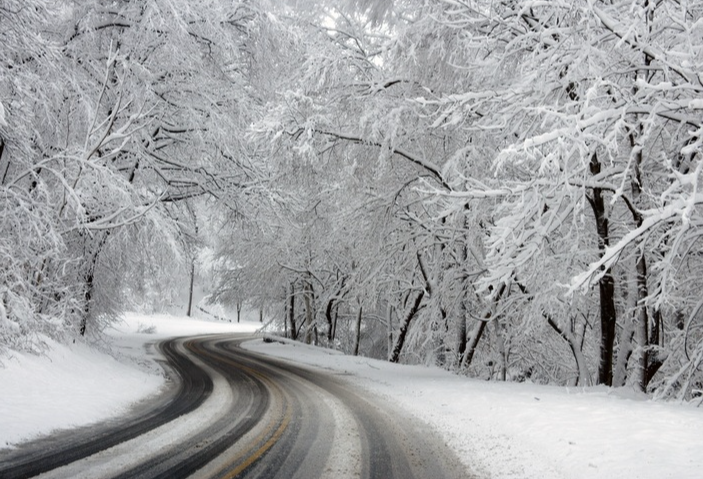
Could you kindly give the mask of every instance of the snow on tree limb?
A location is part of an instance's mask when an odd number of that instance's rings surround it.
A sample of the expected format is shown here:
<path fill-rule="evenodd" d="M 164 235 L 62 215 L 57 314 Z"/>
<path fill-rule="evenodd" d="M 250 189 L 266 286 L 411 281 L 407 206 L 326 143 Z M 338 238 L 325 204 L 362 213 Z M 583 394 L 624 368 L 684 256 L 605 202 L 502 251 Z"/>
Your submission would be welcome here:
<path fill-rule="evenodd" d="M 431 162 L 398 148 L 391 147 L 391 152 L 421 167 L 432 174 L 432 175 L 441 185 L 446 191 L 451 191 L 452 189 L 444 178 L 439 167 Z M 318 133 L 354 143 L 364 144 L 381 148 L 384 146 L 379 143 L 365 140 L 359 136 L 350 134 L 333 132 L 331 131 L 319 130 Z"/>
<path fill-rule="evenodd" d="M 580 289 L 585 290 L 599 280 L 607 270 L 615 264 L 625 249 L 631 245 L 639 245 L 646 233 L 657 226 L 679 216 L 681 223 L 679 230 L 679 235 L 687 229 L 687 213 L 691 207 L 703 204 L 703 193 L 697 193 L 689 198 L 675 200 L 663 208 L 656 210 L 647 210 L 641 212 L 644 218 L 641 225 L 625 234 L 615 245 L 606 248 L 604 254 L 598 261 L 591 263 L 586 271 L 573 278 L 566 294 L 570 295 Z"/>
<path fill-rule="evenodd" d="M 623 27 L 618 21 L 596 6 L 594 0 L 588 0 L 590 8 L 605 27 L 623 41 L 634 48 L 640 50 L 653 59 L 665 65 L 680 76 L 697 92 L 703 92 L 703 86 L 700 81 L 700 77 L 691 71 L 687 71 L 679 66 L 672 64 L 665 53 L 650 45 L 643 45 L 639 40 L 636 35 L 631 35 L 627 33 L 627 28 Z"/>

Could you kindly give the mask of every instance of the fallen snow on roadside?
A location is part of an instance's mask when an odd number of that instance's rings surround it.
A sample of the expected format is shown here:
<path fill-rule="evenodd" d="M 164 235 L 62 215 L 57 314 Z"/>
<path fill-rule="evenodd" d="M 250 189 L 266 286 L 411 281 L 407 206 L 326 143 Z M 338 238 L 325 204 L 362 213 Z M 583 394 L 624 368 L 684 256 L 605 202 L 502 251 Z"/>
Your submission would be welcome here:
<path fill-rule="evenodd" d="M 703 407 L 654 402 L 636 394 L 601 387 L 572 389 L 513 383 L 490 383 L 457 376 L 435 368 L 398 365 L 366 358 L 345 356 L 335 352 L 295 343 L 264 343 L 261 339 L 245 343 L 247 349 L 335 372 L 364 388 L 384 396 L 436 428 L 464 463 L 480 478 L 505 479 L 547 479 L 662 478 L 693 479 L 703 477 Z"/>
<path fill-rule="evenodd" d="M 164 315 L 146 316 L 130 314 L 110 333 L 112 355 L 80 343 L 64 345 L 46 339 L 49 350 L 44 356 L 13 352 L 10 356 L 0 358 L 0 449 L 49 433 L 54 430 L 86 425 L 124 414 L 132 404 L 157 393 L 164 384 L 163 371 L 150 359 L 156 357 L 152 344 L 157 340 L 173 336 L 254 331 L 261 325 L 257 323 L 232 323 L 201 320 Z"/>
<path fill-rule="evenodd" d="M 76 344 L 69 347 L 47 340 L 50 350 L 44 357 L 22 353 L 13 353 L 10 358 L 3 358 L 4 367 L 0 369 L 0 448 L 56 429 L 92 423 L 101 419 L 122 414 L 129 404 L 153 393 L 161 386 L 163 379 L 155 374 L 147 374 L 138 368 L 117 361 L 111 357 L 81 344 Z"/>

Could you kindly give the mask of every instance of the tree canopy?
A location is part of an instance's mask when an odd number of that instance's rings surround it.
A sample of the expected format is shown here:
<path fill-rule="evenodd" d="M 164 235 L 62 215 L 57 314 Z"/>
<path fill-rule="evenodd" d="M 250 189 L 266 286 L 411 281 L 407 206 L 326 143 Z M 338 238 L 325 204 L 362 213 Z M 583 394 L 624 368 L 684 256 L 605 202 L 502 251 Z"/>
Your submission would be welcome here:
<path fill-rule="evenodd" d="M 442 367 L 480 378 L 560 384 L 631 386 L 658 396 L 691 399 L 703 391 L 703 342 L 701 228 L 701 110 L 703 106 L 703 8 L 698 2 L 417 0 L 325 2 L 170 0 L 123 2 L 6 1 L 0 12 L 4 75 L 0 79 L 0 163 L 2 212 L 0 342 L 8 347 L 35 347 L 41 334 L 62 337 L 98 332 L 118 313 L 123 300 L 173 284 L 154 273 L 170 268 L 184 278 L 199 249 L 212 248 L 210 300 L 259 309 L 274 329 L 293 338 L 352 353 Z"/>

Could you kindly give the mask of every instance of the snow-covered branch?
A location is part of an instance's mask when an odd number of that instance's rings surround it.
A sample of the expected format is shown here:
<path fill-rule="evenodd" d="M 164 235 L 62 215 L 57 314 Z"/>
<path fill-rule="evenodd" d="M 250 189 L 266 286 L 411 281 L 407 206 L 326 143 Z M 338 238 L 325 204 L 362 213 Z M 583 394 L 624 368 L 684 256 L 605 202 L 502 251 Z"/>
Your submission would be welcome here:
<path fill-rule="evenodd" d="M 631 246 L 640 246 L 649 231 L 660 225 L 678 217 L 681 224 L 680 229 L 684 230 L 687 228 L 686 221 L 686 213 L 691 206 L 698 206 L 703 204 L 703 193 L 698 193 L 688 198 L 682 198 L 674 201 L 660 209 L 640 211 L 643 217 L 641 226 L 630 231 L 621 238 L 615 245 L 605 248 L 605 252 L 599 260 L 590 264 L 587 270 L 573 278 L 566 294 L 572 294 L 577 290 L 587 288 L 600 279 L 607 269 L 615 264 L 625 249 Z"/>

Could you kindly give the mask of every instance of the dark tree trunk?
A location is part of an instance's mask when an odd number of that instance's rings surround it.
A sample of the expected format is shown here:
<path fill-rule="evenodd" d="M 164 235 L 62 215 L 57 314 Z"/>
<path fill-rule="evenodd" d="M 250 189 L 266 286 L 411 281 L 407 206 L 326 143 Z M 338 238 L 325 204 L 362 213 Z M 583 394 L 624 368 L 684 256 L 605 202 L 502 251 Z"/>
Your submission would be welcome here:
<path fill-rule="evenodd" d="M 79 332 L 81 336 L 85 336 L 87 326 L 88 318 L 91 312 L 91 304 L 93 295 L 94 279 L 94 270 L 95 262 L 98 259 L 94 256 L 93 261 L 85 278 L 84 306 L 84 310 L 80 321 Z"/>
<path fill-rule="evenodd" d="M 5 167 L 1 182 L 0 184 L 5 184 L 7 179 L 7 175 L 9 170 L 10 165 L 10 161 L 8 157 L 8 160 L 5 166 Z M 5 142 L 0 138 L 0 162 L 1 162 L 3 155 L 5 146 Z"/>
<path fill-rule="evenodd" d="M 194 290 L 195 268 L 195 253 L 193 252 L 191 246 L 191 253 L 192 257 L 191 262 L 190 277 L 189 292 L 189 296 L 187 312 L 187 316 L 190 317 L 192 314 L 192 307 Z M 188 209 L 193 217 L 194 228 L 194 232 L 196 237 L 198 236 L 198 227 L 197 218 L 195 212 L 190 208 L 187 202 Z M 130 174 L 130 183 L 133 181 L 138 164 L 138 160 L 134 165 L 134 166 Z"/>
<path fill-rule="evenodd" d="M 652 327 L 650 332 L 649 343 L 656 346 L 660 345 L 660 330 L 662 321 L 661 320 L 661 311 L 659 308 L 655 308 L 652 315 Z"/>
<path fill-rule="evenodd" d="M 508 351 L 506 347 L 504 335 L 504 327 L 500 324 L 500 320 L 497 318 L 492 321 L 495 331 L 496 341 L 499 355 L 500 359 L 500 363 L 499 380 L 505 382 L 507 378 Z"/>
<path fill-rule="evenodd" d="M 289 297 L 288 318 L 289 323 L 290 327 L 290 338 L 296 341 L 297 337 L 297 333 L 295 318 L 295 284 L 291 282 L 291 288 Z"/>
<path fill-rule="evenodd" d="M 465 306 L 462 301 L 461 311 L 459 319 L 458 329 L 457 334 L 457 345 L 456 366 L 460 368 L 466 351 L 467 345 L 467 325 L 466 310 Z"/>
<path fill-rule="evenodd" d="M 353 353 L 354 356 L 358 356 L 359 352 L 360 342 L 361 324 L 362 316 L 362 308 L 360 305 L 357 317 L 355 328 L 355 337 Z"/>
<path fill-rule="evenodd" d="M 652 320 L 651 329 L 649 332 L 649 346 L 660 346 L 660 330 L 662 322 L 660 308 L 655 308 L 652 314 Z M 663 361 L 660 357 L 656 350 L 650 355 L 646 373 L 646 381 L 648 385 L 654 376 L 663 364 Z"/>
<path fill-rule="evenodd" d="M 638 383 L 639 389 L 645 393 L 648 383 L 647 372 L 650 360 L 649 343 L 649 321 L 647 308 L 645 302 L 648 295 L 647 274 L 647 267 L 643 250 L 642 253 L 636 264 L 637 280 L 637 313 L 636 332 L 635 337 L 640 348 L 640 354 L 638 368 L 639 372 Z"/>
<path fill-rule="evenodd" d="M 191 263 L 190 275 L 189 294 L 187 311 L 187 315 L 189 318 L 192 314 L 193 295 L 194 285 L 195 267 L 195 263 L 193 260 Z"/>
<path fill-rule="evenodd" d="M 615 294 L 615 285 L 611 270 L 603 268 L 605 272 L 599 281 L 600 319 L 601 332 L 600 347 L 600 356 L 598 374 L 598 383 L 611 386 L 613 377 L 613 355 L 616 323 Z M 609 244 L 609 221 L 607 216 L 603 192 L 600 188 L 593 188 L 592 195 L 588 199 L 595 215 L 598 238 L 598 247 L 602 257 Z M 591 156 L 590 170 L 593 175 L 600 173 L 601 167 L 596 153 Z"/>
<path fill-rule="evenodd" d="M 398 362 L 404 343 L 408 331 L 410 326 L 411 322 L 417 314 L 419 312 L 422 300 L 425 294 L 424 288 L 416 297 L 412 306 L 405 317 L 402 323 L 392 352 L 389 361 L 396 363 Z"/>
<path fill-rule="evenodd" d="M 305 308 L 305 344 L 311 344 L 313 340 L 313 335 L 315 326 L 315 313 L 314 309 L 315 303 L 314 291 L 311 283 L 306 281 L 303 286 L 303 297 Z"/>
<path fill-rule="evenodd" d="M 95 246 L 94 251 L 86 253 L 89 258 L 88 268 L 84 276 L 84 308 L 79 327 L 79 334 L 84 337 L 86 333 L 88 321 L 92 313 L 92 304 L 94 295 L 95 279 L 95 272 L 102 249 L 110 234 L 109 229 L 98 236 Z M 94 239 L 89 238 L 87 249 L 90 251 Z"/>
<path fill-rule="evenodd" d="M 474 356 L 476 350 L 485 329 L 487 321 L 477 321 L 477 322 L 472 332 L 470 341 L 467 341 L 467 346 L 465 354 L 462 358 L 461 365 L 461 369 L 466 369 L 470 366 Z"/>
<path fill-rule="evenodd" d="M 387 305 L 386 318 L 387 322 L 386 327 L 387 325 L 387 346 L 386 344 L 387 350 L 387 357 L 390 357 L 390 354 L 393 348 L 393 307 L 390 300 Z"/>
<path fill-rule="evenodd" d="M 336 337 L 336 333 L 338 321 L 339 310 L 339 306 L 338 306 L 334 308 L 333 324 L 332 322 L 333 327 L 332 336 L 332 340 L 333 342 Z"/>
<path fill-rule="evenodd" d="M 612 385 L 612 372 L 616 317 L 614 302 L 614 281 L 612 276 L 608 272 L 599 282 L 601 328 L 600 357 L 598 375 L 598 383 L 610 386 Z"/>
<path fill-rule="evenodd" d="M 563 330 L 550 315 L 543 313 L 543 315 L 554 331 L 566 341 L 570 348 L 576 364 L 578 372 L 578 379 L 575 385 L 587 386 L 591 386 L 591 377 L 587 365 L 586 360 L 581 349 L 578 341 L 574 337 L 572 332 L 568 330 Z"/>
<path fill-rule="evenodd" d="M 636 262 L 636 282 L 637 286 L 636 307 L 636 324 L 635 337 L 640 349 L 640 354 L 637 368 L 639 389 L 644 392 L 647 388 L 648 382 L 648 371 L 650 360 L 649 339 L 649 317 L 646 302 L 648 295 L 647 266 L 644 248 Z M 638 143 L 633 130 L 629 136 L 631 146 L 634 152 L 633 173 L 631 184 L 632 201 L 637 207 L 642 191 L 642 181 L 640 168 L 643 160 L 643 150 Z M 643 223 L 643 217 L 639 211 L 633 207 L 631 209 L 637 228 L 641 227 Z M 643 126 L 640 122 L 638 130 L 639 135 L 643 135 Z M 647 56 L 645 60 L 646 66 L 650 66 Z"/>
<path fill-rule="evenodd" d="M 325 316 L 327 324 L 328 330 L 327 338 L 328 344 L 332 342 L 334 338 L 334 329 L 332 313 L 334 304 L 334 299 L 330 299 L 327 303 L 325 310 Z"/>
<path fill-rule="evenodd" d="M 464 369 L 469 367 L 471 363 L 479 342 L 484 332 L 486 325 L 493 315 L 489 311 L 484 317 L 486 321 L 478 321 L 472 333 L 470 341 L 467 341 L 467 346 L 465 355 L 463 356 L 459 368 Z M 501 286 L 495 299 L 496 306 L 499 302 L 506 291 L 506 286 L 504 282 Z M 526 290 L 522 291 L 526 293 Z"/>
<path fill-rule="evenodd" d="M 456 369 L 461 369 L 466 351 L 467 345 L 467 327 L 468 317 L 467 298 L 469 287 L 470 289 L 469 277 L 465 275 L 462 279 L 462 293 L 464 297 L 460 301 L 460 306 L 459 321 L 457 333 L 456 362 Z M 468 261 L 469 253 L 467 244 L 463 244 L 461 247 L 461 254 L 462 262 L 465 263 Z M 467 227 L 467 219 L 464 222 L 464 227 Z"/>

